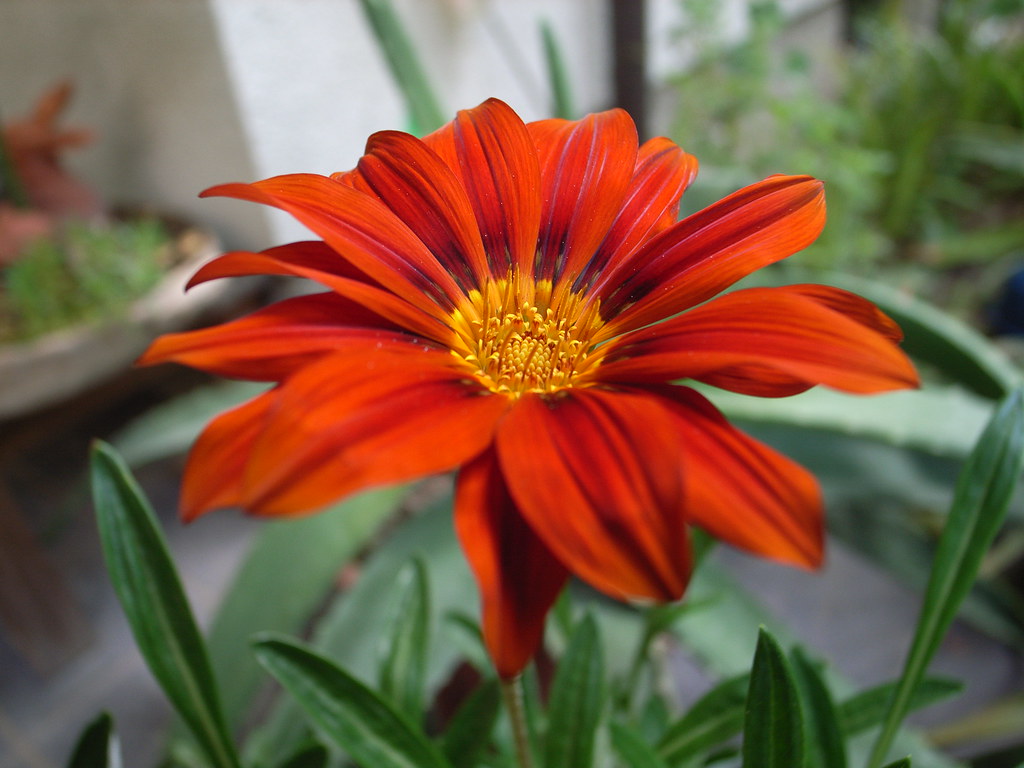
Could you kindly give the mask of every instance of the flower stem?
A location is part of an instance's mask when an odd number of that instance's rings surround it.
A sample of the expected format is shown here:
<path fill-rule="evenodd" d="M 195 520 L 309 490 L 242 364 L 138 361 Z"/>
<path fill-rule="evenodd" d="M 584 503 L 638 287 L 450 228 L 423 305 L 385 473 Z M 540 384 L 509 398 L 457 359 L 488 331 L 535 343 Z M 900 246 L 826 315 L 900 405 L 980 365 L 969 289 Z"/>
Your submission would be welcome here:
<path fill-rule="evenodd" d="M 514 742 L 519 768 L 535 768 L 527 729 L 521 683 L 521 678 L 517 677 L 510 680 L 501 680 L 501 688 L 504 702 L 511 724 Z"/>

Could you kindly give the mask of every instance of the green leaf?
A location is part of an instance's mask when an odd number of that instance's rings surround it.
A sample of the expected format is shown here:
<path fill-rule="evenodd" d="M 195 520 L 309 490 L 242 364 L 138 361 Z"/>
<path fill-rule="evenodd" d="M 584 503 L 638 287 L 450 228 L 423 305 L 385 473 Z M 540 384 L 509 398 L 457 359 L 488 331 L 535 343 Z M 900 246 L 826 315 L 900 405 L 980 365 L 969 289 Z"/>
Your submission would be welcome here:
<path fill-rule="evenodd" d="M 808 658 L 798 646 L 791 654 L 791 662 L 797 687 L 803 703 L 802 710 L 805 718 L 807 751 L 805 764 L 817 768 L 847 768 L 847 758 L 844 738 L 835 704 L 823 678 L 816 666 Z"/>
<path fill-rule="evenodd" d="M 695 758 L 707 750 L 740 733 L 743 727 L 745 700 L 750 681 L 750 675 L 745 673 L 722 681 L 703 696 L 676 722 L 668 729 L 658 746 L 658 753 L 666 762 L 675 763 L 681 760 Z"/>
<path fill-rule="evenodd" d="M 122 763 L 119 745 L 115 732 L 113 719 L 109 713 L 104 712 L 87 726 L 80 735 L 66 768 L 120 768 Z"/>
<path fill-rule="evenodd" d="M 380 692 L 398 709 L 413 719 L 421 717 L 426 673 L 429 629 L 430 601 L 426 569 L 422 559 L 416 557 L 398 573 L 396 591 L 398 596 L 397 612 L 392 625 L 392 630 L 386 642 L 380 676 Z"/>
<path fill-rule="evenodd" d="M 612 748 L 624 764 L 630 768 L 667 768 L 667 763 L 661 758 L 656 750 L 650 745 L 635 731 L 621 723 L 611 722 L 610 727 Z"/>
<path fill-rule="evenodd" d="M 322 744 L 313 743 L 300 749 L 296 753 L 281 764 L 279 768 L 326 768 L 329 760 L 329 752 Z"/>
<path fill-rule="evenodd" d="M 548 80 L 552 96 L 553 117 L 568 119 L 576 119 L 569 81 L 561 49 L 550 25 L 546 20 L 540 24 Z"/>
<path fill-rule="evenodd" d="M 596 622 L 589 614 L 578 622 L 565 652 L 560 660 L 552 683 L 548 713 L 548 725 L 545 738 L 544 765 L 548 768 L 564 768 L 568 766 L 589 767 L 592 763 L 596 733 L 604 698 L 603 662 Z"/>
<path fill-rule="evenodd" d="M 500 683 L 494 679 L 486 681 L 475 690 L 458 709 L 450 721 L 441 741 L 441 746 L 444 753 L 455 768 L 471 768 L 477 764 L 477 759 L 491 741 L 493 731 L 501 709 L 501 696 Z"/>
<path fill-rule="evenodd" d="M 420 730 L 374 692 L 328 660 L 294 641 L 265 637 L 254 642 L 254 651 L 258 660 L 301 705 L 326 738 L 348 753 L 356 763 L 375 768 L 450 768 L 450 764 Z"/>
<path fill-rule="evenodd" d="M 854 736 L 880 724 L 886 715 L 887 708 L 898 683 L 888 683 L 871 688 L 849 697 L 838 705 L 838 713 L 843 730 L 847 736 Z M 961 682 L 945 678 L 924 678 L 915 689 L 908 706 L 908 711 L 915 711 L 957 694 L 964 689 Z"/>
<path fill-rule="evenodd" d="M 142 656 L 171 703 L 188 726 L 212 765 L 218 768 L 238 768 L 238 759 L 222 716 L 217 692 L 207 653 L 165 542 L 152 511 L 124 464 L 110 446 L 97 441 L 93 447 L 91 459 L 92 486 L 101 542 L 109 574 Z"/>
<path fill-rule="evenodd" d="M 879 766 L 889 749 L 898 727 L 907 713 L 911 697 L 976 576 L 983 556 L 1003 522 L 1024 461 L 1024 392 L 1018 390 L 1004 400 L 993 416 L 960 475 L 945 528 L 940 538 L 931 576 L 912 644 L 880 735 L 873 748 L 869 766 Z"/>
<path fill-rule="evenodd" d="M 804 738 L 799 697 L 793 675 L 785 655 L 773 637 L 762 627 L 760 631 L 752 667 L 747 698 L 742 755 L 744 768 L 794 768 L 803 764 Z"/>
<path fill-rule="evenodd" d="M 911 768 L 911 759 L 908 755 L 908 757 L 898 760 L 887 765 L 883 768 Z"/>
<path fill-rule="evenodd" d="M 968 455 L 992 413 L 992 402 L 957 387 L 931 387 L 924 390 L 894 392 L 871 397 L 855 396 L 821 388 L 816 388 L 792 397 L 777 399 L 767 399 L 720 391 L 705 391 L 718 407 L 731 418 L 759 424 L 782 425 L 833 432 L 924 452 L 934 456 L 949 457 L 959 460 Z"/>
<path fill-rule="evenodd" d="M 390 0 L 360 0 L 364 14 L 372 29 L 394 79 L 403 94 L 414 128 L 413 132 L 421 135 L 429 133 L 442 126 L 446 120 L 413 46 L 402 24 L 396 14 Z"/>

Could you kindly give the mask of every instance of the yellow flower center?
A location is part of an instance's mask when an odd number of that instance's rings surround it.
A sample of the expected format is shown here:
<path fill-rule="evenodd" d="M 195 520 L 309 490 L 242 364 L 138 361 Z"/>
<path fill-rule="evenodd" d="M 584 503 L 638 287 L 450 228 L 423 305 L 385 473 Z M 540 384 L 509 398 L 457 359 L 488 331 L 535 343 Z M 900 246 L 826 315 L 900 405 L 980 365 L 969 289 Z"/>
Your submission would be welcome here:
<path fill-rule="evenodd" d="M 467 319 L 462 313 L 453 318 L 452 326 L 460 338 L 453 348 L 455 355 L 471 368 L 474 375 L 492 391 L 517 396 L 525 392 L 552 392 L 573 386 L 575 377 L 585 369 L 592 346 L 590 339 L 601 323 L 595 307 L 586 307 L 578 294 L 566 293 L 560 301 L 552 301 L 550 284 L 545 282 L 516 285 L 512 279 L 494 281 L 482 291 L 473 291 L 470 296 L 471 313 L 480 319 Z"/>

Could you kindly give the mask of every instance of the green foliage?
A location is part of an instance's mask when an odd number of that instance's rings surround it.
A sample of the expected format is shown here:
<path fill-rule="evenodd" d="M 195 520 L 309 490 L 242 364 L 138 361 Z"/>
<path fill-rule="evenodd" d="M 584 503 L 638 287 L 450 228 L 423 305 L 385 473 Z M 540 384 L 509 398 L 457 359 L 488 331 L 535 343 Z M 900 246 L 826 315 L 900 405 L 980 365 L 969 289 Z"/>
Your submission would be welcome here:
<path fill-rule="evenodd" d="M 24 253 L 0 275 L 0 340 L 26 340 L 73 324 L 114 317 L 156 285 L 165 272 L 170 258 L 169 237 L 163 225 L 154 219 L 144 218 L 134 221 L 116 222 L 104 227 L 92 226 L 82 223 L 70 223 L 58 238 L 38 240 L 28 246 Z"/>
<path fill-rule="evenodd" d="M 747 696 L 742 754 L 744 768 L 795 768 L 804 762 L 804 730 L 803 715 L 796 683 L 788 660 L 775 639 L 763 627 L 760 632 L 751 672 Z M 818 716 L 825 717 L 829 713 L 821 712 Z"/>
<path fill-rule="evenodd" d="M 221 714 L 218 692 L 207 653 L 165 542 L 148 503 L 120 458 L 106 444 L 98 443 L 93 447 L 91 471 L 94 502 L 107 569 L 140 651 L 154 677 L 193 735 L 213 768 L 239 768 L 240 764 Z"/>
<path fill-rule="evenodd" d="M 889 749 L 897 727 L 906 715 L 909 701 L 975 578 L 983 556 L 1002 524 L 1024 463 L 1024 390 L 1018 390 L 1006 398 L 993 416 L 961 474 L 936 556 L 912 646 L 907 658 L 899 686 L 893 696 L 883 729 L 872 751 L 870 768 L 881 765 Z"/>
<path fill-rule="evenodd" d="M 862 21 L 858 43 L 824 74 L 833 81 L 824 89 L 800 49 L 780 50 L 787 22 L 776 1 L 762 2 L 750 6 L 750 36 L 738 44 L 721 38 L 721 5 L 690 1 L 680 44 L 691 50 L 696 63 L 676 80 L 680 100 L 671 134 L 702 161 L 702 175 L 683 201 L 690 211 L 749 181 L 771 173 L 811 173 L 827 182 L 830 223 L 819 241 L 799 257 L 804 264 L 865 273 L 882 256 L 895 256 L 919 263 L 953 265 L 1010 256 L 1024 247 L 1024 232 L 1014 211 L 1024 185 L 1020 147 L 1024 138 L 1024 40 L 1011 31 L 1023 10 L 962 0 L 944 3 L 935 30 L 908 23 L 897 14 L 879 14 Z"/>
<path fill-rule="evenodd" d="M 118 768 L 121 764 L 121 757 L 113 719 L 109 713 L 102 713 L 83 730 L 73 750 L 72 755 L 67 764 L 67 768 Z"/>

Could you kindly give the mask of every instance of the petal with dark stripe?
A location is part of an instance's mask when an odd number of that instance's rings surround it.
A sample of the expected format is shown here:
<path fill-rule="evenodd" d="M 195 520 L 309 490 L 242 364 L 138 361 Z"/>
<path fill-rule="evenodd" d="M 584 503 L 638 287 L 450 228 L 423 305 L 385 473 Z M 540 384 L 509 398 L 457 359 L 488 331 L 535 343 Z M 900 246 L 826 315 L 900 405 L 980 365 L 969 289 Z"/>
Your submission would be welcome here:
<path fill-rule="evenodd" d="M 489 449 L 463 467 L 458 476 L 455 500 L 455 526 L 463 549 L 478 582 L 482 601 L 482 620 L 484 640 L 499 674 L 506 678 L 513 677 L 525 667 L 542 642 L 545 617 L 568 578 L 568 572 L 522 518 L 510 496 L 493 449 Z"/>
<path fill-rule="evenodd" d="M 492 394 L 461 371 L 450 368 L 451 353 L 406 342 L 364 340 L 348 344 L 345 349 L 305 367 L 282 385 L 274 408 L 249 458 L 244 485 L 244 507 L 258 514 L 272 515 L 315 510 L 351 492 L 454 469 L 483 451 L 492 441 L 496 423 L 509 405 L 506 397 Z"/>
<path fill-rule="evenodd" d="M 689 378 L 738 392 L 763 396 L 792 394 L 793 385 L 809 386 L 818 384 L 853 393 L 871 393 L 917 386 L 918 378 L 911 362 L 889 337 L 798 290 L 783 288 L 751 288 L 727 294 L 669 320 L 626 335 L 607 344 L 603 362 L 588 374 L 591 379 L 612 383 L 661 382 Z"/>
<path fill-rule="evenodd" d="M 342 348 L 352 339 L 397 340 L 404 337 L 399 328 L 362 306 L 330 293 L 291 298 L 271 305 L 240 319 L 209 328 L 159 337 L 138 362 L 144 366 L 164 362 L 175 362 L 222 376 L 261 381 L 278 381 L 318 358 Z"/>
<path fill-rule="evenodd" d="M 416 235 L 381 201 L 333 179 L 313 174 L 295 174 L 280 176 L 250 184 L 234 183 L 214 187 L 204 192 L 202 196 L 223 196 L 263 203 L 286 211 L 319 236 L 345 259 L 385 287 L 421 309 L 430 301 L 451 310 L 463 305 L 463 292 L 445 268 Z"/>
<path fill-rule="evenodd" d="M 550 396 L 524 394 L 501 422 L 497 435 L 498 457 L 512 497 L 532 529 L 566 567 L 593 586 L 615 597 L 672 600 L 681 597 L 689 576 L 691 563 L 684 511 L 678 439 L 663 407 L 652 398 L 596 389 L 572 389 Z"/>
<path fill-rule="evenodd" d="M 573 279 L 591 258 L 615 220 L 633 176 L 638 142 L 635 127 L 628 114 L 619 109 L 593 115 L 571 124 L 571 130 L 556 133 L 557 142 L 540 161 L 543 204 L 538 244 L 539 263 L 536 277 L 556 282 L 564 274 Z"/>
<path fill-rule="evenodd" d="M 791 255 L 813 242 L 824 227 L 825 207 L 821 181 L 805 176 L 774 176 L 739 191 L 678 223 L 651 240 L 602 276 L 593 288 L 594 296 L 601 301 L 601 315 L 609 320 L 598 340 L 602 340 L 664 319 L 703 302 L 754 271 Z"/>
<path fill-rule="evenodd" d="M 823 507 L 820 489 L 815 479 L 806 469 L 736 429 L 703 397 L 687 387 L 661 387 L 653 391 L 672 403 L 670 410 L 681 448 L 688 519 L 721 540 L 764 557 L 808 568 L 820 566 L 823 550 Z"/>

